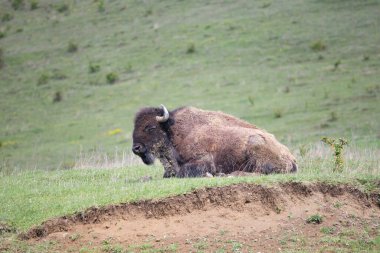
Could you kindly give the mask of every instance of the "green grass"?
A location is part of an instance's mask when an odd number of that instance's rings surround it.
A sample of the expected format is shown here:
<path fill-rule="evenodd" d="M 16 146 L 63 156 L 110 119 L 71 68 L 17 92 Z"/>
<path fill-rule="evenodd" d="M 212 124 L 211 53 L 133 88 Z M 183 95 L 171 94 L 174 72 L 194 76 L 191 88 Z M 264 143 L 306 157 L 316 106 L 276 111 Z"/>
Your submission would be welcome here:
<path fill-rule="evenodd" d="M 380 20 L 378 16 L 379 0 L 348 1 L 256 1 L 246 0 L 234 1 L 204 0 L 184 1 L 171 0 L 163 1 L 56 1 L 38 0 L 38 7 L 32 10 L 29 2 L 15 10 L 8 1 L 0 1 L 0 33 L 7 35 L 0 39 L 0 198 L 0 219 L 22 231 L 49 218 L 81 211 L 88 207 L 175 195 L 206 186 L 219 186 L 242 182 L 265 184 L 288 181 L 344 183 L 352 183 L 366 191 L 377 189 L 374 180 L 380 180 L 380 127 L 380 82 Z M 130 150 L 134 114 L 142 106 L 157 106 L 163 103 L 170 109 L 186 105 L 227 112 L 262 127 L 273 133 L 298 156 L 300 170 L 298 174 L 237 178 L 162 179 L 163 169 L 159 166 L 118 166 L 115 170 L 90 163 L 87 169 L 63 170 L 78 166 L 88 154 L 99 153 L 111 160 L 117 160 L 118 151 Z M 350 143 L 344 152 L 345 164 L 342 174 L 332 173 L 333 163 L 331 150 L 317 142 L 325 136 L 347 139 Z M 151 175 L 152 181 L 141 183 L 139 177 Z M 106 78 L 109 73 L 117 74 L 116 78 Z M 60 101 L 55 103 L 56 94 L 60 94 Z"/>
<path fill-rule="evenodd" d="M 380 4 L 379 0 L 351 1 L 253 1 L 249 0 L 231 1 L 179 1 L 175 0 L 142 2 L 138 1 L 55 1 L 39 0 L 37 9 L 31 10 L 28 1 L 16 11 L 7 0 L 0 3 L 0 17 L 7 17 L 0 24 L 0 30 L 7 34 L 0 41 L 0 47 L 3 51 L 4 66 L 0 71 L 0 142 L 13 144 L 0 146 L 0 169 L 28 168 L 55 169 L 72 163 L 78 153 L 100 149 L 112 154 L 115 148 L 130 150 L 134 113 L 142 106 L 156 106 L 163 103 L 170 109 L 185 105 L 192 105 L 207 109 L 225 111 L 267 129 L 294 150 L 303 145 L 318 142 L 322 136 L 343 137 L 361 147 L 379 148 L 380 109 L 379 105 L 380 43 L 378 11 Z M 106 77 L 108 73 L 118 73 L 118 81 L 113 85 L 108 85 Z M 106 133 L 115 127 L 123 130 L 120 135 L 110 136 Z M 75 53 L 68 53 L 68 45 L 74 41 L 78 47 Z M 59 91 L 64 99 L 59 103 L 53 103 L 55 93 Z M 95 62 L 98 70 L 89 74 L 88 66 Z M 57 71 L 66 78 L 52 78 Z"/>
<path fill-rule="evenodd" d="M 152 199 L 181 194 L 199 188 L 229 185 L 243 182 L 267 185 L 283 182 L 295 181 L 300 182 L 325 182 L 333 184 L 348 183 L 355 185 L 365 191 L 371 192 L 378 189 L 375 182 L 380 180 L 380 167 L 375 171 L 345 170 L 342 174 L 332 173 L 333 164 L 326 161 L 316 161 L 319 165 L 314 164 L 310 165 L 301 160 L 302 170 L 296 174 L 225 178 L 162 179 L 163 168 L 159 166 L 132 166 L 124 168 L 108 169 L 86 169 L 52 170 L 48 171 L 40 170 L 27 171 L 23 170 L 6 175 L 0 176 L 0 198 L 2 202 L 0 210 L 0 221 L 14 226 L 21 231 L 27 229 L 34 225 L 39 224 L 46 219 L 80 211 L 92 206 L 101 206 L 115 203 L 136 201 L 143 199 Z M 141 182 L 140 178 L 147 175 L 152 176 L 152 180 L 147 182 Z M 313 160 L 309 156 L 305 161 Z"/>

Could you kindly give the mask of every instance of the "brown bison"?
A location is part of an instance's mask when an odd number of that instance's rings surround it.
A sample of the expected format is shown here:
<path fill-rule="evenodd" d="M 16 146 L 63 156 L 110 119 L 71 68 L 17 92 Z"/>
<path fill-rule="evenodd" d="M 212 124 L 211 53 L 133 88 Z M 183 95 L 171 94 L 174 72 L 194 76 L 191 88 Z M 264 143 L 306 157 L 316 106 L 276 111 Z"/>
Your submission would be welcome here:
<path fill-rule="evenodd" d="M 227 174 L 236 171 L 252 172 L 266 174 L 296 172 L 297 168 L 294 156 L 289 152 L 288 148 L 277 141 L 273 135 L 249 123 L 222 112 L 207 111 L 191 107 L 182 107 L 169 112 L 162 104 L 160 108 L 143 108 L 136 114 L 133 135 L 133 144 L 132 151 L 141 158 L 145 164 L 153 164 L 156 157 L 160 160 L 165 169 L 164 177 L 199 177 L 208 175 Z"/>

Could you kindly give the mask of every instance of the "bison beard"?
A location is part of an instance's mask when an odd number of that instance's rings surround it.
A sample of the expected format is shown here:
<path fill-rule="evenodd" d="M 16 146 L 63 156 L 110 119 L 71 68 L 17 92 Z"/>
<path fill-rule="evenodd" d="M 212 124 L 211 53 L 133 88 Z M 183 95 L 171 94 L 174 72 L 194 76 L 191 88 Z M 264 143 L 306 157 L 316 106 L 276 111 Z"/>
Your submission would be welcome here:
<path fill-rule="evenodd" d="M 170 112 L 161 104 L 161 108 L 143 108 L 136 114 L 133 135 L 133 152 L 141 158 L 146 165 L 154 164 L 154 159 L 158 158 L 165 168 L 164 177 L 201 177 L 209 174 L 216 175 L 221 173 L 228 174 L 236 171 L 253 172 L 263 174 L 297 172 L 296 160 L 286 147 L 277 141 L 273 135 L 249 123 L 224 113 L 201 110 L 193 107 L 182 107 Z"/>

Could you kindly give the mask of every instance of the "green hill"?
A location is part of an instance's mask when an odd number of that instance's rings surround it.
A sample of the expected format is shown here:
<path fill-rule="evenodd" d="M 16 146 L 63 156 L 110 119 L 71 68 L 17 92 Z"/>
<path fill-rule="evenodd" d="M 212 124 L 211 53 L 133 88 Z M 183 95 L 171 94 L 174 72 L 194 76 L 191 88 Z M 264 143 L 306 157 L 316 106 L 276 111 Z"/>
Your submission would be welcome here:
<path fill-rule="evenodd" d="M 212 110 L 221 110 L 244 119 L 270 131 L 294 151 L 303 145 L 318 142 L 322 136 L 344 137 L 359 147 L 380 148 L 380 20 L 379 16 L 380 0 L 346 1 L 337 0 L 279 1 L 224 1 L 216 0 L 182 1 L 178 0 L 146 1 L 74 1 L 28 1 L 4 1 L 0 2 L 0 46 L 1 50 L 0 89 L 0 170 L 19 168 L 46 168 L 71 167 L 76 156 L 99 149 L 111 155 L 117 150 L 130 151 L 134 113 L 141 107 L 165 104 L 170 110 L 186 104 Z"/>

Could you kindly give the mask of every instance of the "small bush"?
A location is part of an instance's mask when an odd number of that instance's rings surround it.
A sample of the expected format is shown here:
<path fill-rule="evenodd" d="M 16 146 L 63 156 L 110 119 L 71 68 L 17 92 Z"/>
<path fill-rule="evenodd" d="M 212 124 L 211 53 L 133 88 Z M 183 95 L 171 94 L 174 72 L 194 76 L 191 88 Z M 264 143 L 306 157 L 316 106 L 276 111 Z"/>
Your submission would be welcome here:
<path fill-rule="evenodd" d="M 343 152 L 344 146 L 349 144 L 348 143 L 347 140 L 340 138 L 337 140 L 333 138 L 325 137 L 324 137 L 320 140 L 323 142 L 329 145 L 333 149 L 334 153 L 334 163 L 335 165 L 333 169 L 333 172 L 342 172 L 344 163 Z"/>
<path fill-rule="evenodd" d="M 334 230 L 335 231 L 334 227 L 323 227 L 319 230 L 324 234 L 333 234 Z"/>
<path fill-rule="evenodd" d="M 323 217 L 321 215 L 317 214 L 313 215 L 308 218 L 307 218 L 306 222 L 309 223 L 315 224 L 319 224 L 323 222 Z"/>
<path fill-rule="evenodd" d="M 47 84 L 50 78 L 48 74 L 44 73 L 40 75 L 37 82 L 37 85 L 42 85 Z"/>
<path fill-rule="evenodd" d="M 329 122 L 333 122 L 338 120 L 338 115 L 337 117 L 336 111 L 335 113 L 334 111 L 330 113 L 330 118 L 328 120 Z"/>
<path fill-rule="evenodd" d="M 252 96 L 248 96 L 248 100 L 252 107 L 253 105 L 254 107 L 254 97 Z"/>
<path fill-rule="evenodd" d="M 62 80 L 67 78 L 67 77 L 64 73 L 57 69 L 54 69 L 52 74 L 51 79 L 58 80 Z"/>
<path fill-rule="evenodd" d="M 24 1 L 22 0 L 12 0 L 12 3 L 11 4 L 13 9 L 16 10 L 17 10 L 23 7 L 24 3 Z"/>
<path fill-rule="evenodd" d="M 278 108 L 274 110 L 274 117 L 277 118 L 281 118 L 283 115 L 283 110 L 279 108 Z"/>
<path fill-rule="evenodd" d="M 78 51 L 78 45 L 75 43 L 71 41 L 72 42 L 69 42 L 67 50 L 69 53 L 73 53 Z"/>
<path fill-rule="evenodd" d="M 186 53 L 189 54 L 195 53 L 195 44 L 194 43 L 190 43 L 187 48 Z"/>
<path fill-rule="evenodd" d="M 0 49 L 0 68 L 1 70 L 4 66 L 5 65 L 4 60 L 3 51 L 1 47 Z"/>
<path fill-rule="evenodd" d="M 144 15 L 145 17 L 149 16 L 153 14 L 153 10 L 150 8 L 146 10 Z"/>
<path fill-rule="evenodd" d="M 334 70 L 333 68 L 334 71 L 338 69 L 341 63 L 340 59 L 339 61 L 338 59 L 334 64 Z"/>
<path fill-rule="evenodd" d="M 284 93 L 289 93 L 290 91 L 290 87 L 289 86 L 285 86 L 283 90 Z"/>
<path fill-rule="evenodd" d="M 267 8 L 271 6 L 271 3 L 269 2 L 265 2 L 267 3 L 264 3 L 259 7 L 263 8 Z"/>
<path fill-rule="evenodd" d="M 1 19 L 2 22 L 6 22 L 12 20 L 13 19 L 13 15 L 9 13 L 5 13 L 5 15 L 4 13 Z"/>
<path fill-rule="evenodd" d="M 111 72 L 106 75 L 106 79 L 108 84 L 113 84 L 118 80 L 118 76 L 117 73 L 113 72 Z"/>
<path fill-rule="evenodd" d="M 100 71 L 100 65 L 91 63 L 89 65 L 89 73 L 95 73 Z"/>
<path fill-rule="evenodd" d="M 69 10 L 69 5 L 65 3 L 62 3 L 56 6 L 56 10 L 60 13 L 68 12 Z"/>
<path fill-rule="evenodd" d="M 38 7 L 38 1 L 36 0 L 31 0 L 30 3 L 30 9 L 33 10 L 37 9 Z"/>
<path fill-rule="evenodd" d="M 323 41 L 319 40 L 319 41 L 314 42 L 310 47 L 312 50 L 318 52 L 323 51 L 327 49 L 327 47 L 325 43 Z"/>
<path fill-rule="evenodd" d="M 105 10 L 104 1 L 103 0 L 99 0 L 98 3 L 98 12 L 104 12 Z"/>
<path fill-rule="evenodd" d="M 16 28 L 16 33 L 20 33 L 23 32 L 23 28 L 18 28 L 17 30 Z"/>
<path fill-rule="evenodd" d="M 6 35 L 7 34 L 3 31 L 0 31 L 0 39 L 4 38 Z"/>
<path fill-rule="evenodd" d="M 54 93 L 53 98 L 53 103 L 61 102 L 63 98 L 61 93 L 62 92 L 58 91 Z"/>

